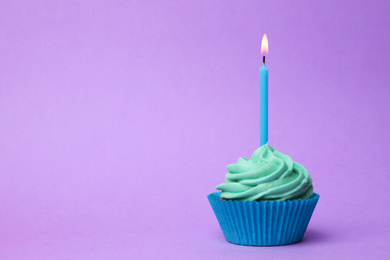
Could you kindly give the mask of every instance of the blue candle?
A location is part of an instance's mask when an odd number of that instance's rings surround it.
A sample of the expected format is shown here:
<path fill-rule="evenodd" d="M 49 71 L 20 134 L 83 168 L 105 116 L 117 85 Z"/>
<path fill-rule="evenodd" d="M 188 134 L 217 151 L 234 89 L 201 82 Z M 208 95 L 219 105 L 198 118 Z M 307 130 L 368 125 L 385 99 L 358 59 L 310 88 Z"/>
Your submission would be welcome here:
<path fill-rule="evenodd" d="M 261 146 L 268 143 L 268 69 L 265 65 L 265 56 L 263 56 L 263 65 L 260 69 L 260 146 Z M 261 51 L 262 55 L 268 54 L 268 40 L 266 35 L 265 33 L 262 40 Z"/>
<path fill-rule="evenodd" d="M 260 69 L 260 147 L 268 142 L 268 69 L 264 64 Z"/>

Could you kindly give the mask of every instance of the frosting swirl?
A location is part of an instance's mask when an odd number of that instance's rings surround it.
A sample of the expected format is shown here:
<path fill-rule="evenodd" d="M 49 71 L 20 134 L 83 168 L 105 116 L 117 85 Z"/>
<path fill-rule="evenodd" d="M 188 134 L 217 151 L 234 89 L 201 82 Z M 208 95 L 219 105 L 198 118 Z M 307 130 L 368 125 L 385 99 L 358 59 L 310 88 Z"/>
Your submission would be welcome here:
<path fill-rule="evenodd" d="M 226 173 L 226 182 L 221 184 L 216 187 L 217 190 L 221 190 L 221 198 L 244 201 L 271 201 L 275 200 L 279 201 L 283 200 L 304 199 L 310 198 L 313 193 L 312 179 L 305 167 L 298 163 L 292 161 L 290 157 L 279 152 L 267 144 L 259 148 L 253 153 L 251 158 L 240 157 L 236 164 L 231 164 L 227 166 L 228 173 Z"/>

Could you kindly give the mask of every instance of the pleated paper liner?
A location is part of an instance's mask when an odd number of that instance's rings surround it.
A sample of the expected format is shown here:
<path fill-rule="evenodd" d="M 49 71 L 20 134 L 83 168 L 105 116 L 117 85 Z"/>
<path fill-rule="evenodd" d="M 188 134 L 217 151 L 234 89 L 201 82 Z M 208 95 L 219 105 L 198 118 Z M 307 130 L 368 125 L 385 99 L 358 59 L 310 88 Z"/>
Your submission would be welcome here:
<path fill-rule="evenodd" d="M 217 218 L 226 240 L 232 243 L 236 244 L 252 246 L 274 246 L 291 244 L 301 241 L 304 235 L 313 212 L 320 196 L 315 193 L 308 199 L 302 200 L 292 200 L 277 202 L 248 202 L 237 201 L 231 200 L 227 201 L 220 198 L 220 192 L 214 192 L 207 196 Z"/>

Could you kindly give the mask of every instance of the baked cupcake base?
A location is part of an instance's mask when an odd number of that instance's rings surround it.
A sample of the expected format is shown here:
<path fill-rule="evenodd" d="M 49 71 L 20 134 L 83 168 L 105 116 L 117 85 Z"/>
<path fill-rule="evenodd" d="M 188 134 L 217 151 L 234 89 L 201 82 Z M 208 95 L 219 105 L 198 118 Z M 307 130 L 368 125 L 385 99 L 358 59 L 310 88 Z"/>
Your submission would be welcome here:
<path fill-rule="evenodd" d="M 245 201 L 247 202 L 232 200 L 221 200 L 220 196 L 221 192 L 215 192 L 208 195 L 208 199 L 213 209 L 226 240 L 232 243 L 236 244 L 252 246 L 275 246 L 291 244 L 301 241 L 303 237 L 313 212 L 320 196 L 315 193 L 308 199 L 302 200 L 294 200 L 266 202 L 253 202 Z"/>

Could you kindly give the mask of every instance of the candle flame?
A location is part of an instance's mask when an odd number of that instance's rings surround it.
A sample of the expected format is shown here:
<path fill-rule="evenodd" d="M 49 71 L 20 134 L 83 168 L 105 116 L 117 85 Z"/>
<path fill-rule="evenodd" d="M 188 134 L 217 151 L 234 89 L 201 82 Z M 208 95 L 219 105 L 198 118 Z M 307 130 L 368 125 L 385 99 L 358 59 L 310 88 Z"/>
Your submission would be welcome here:
<path fill-rule="evenodd" d="M 266 34 L 264 34 L 262 39 L 261 48 L 261 54 L 264 55 L 268 54 L 268 39 Z"/>

